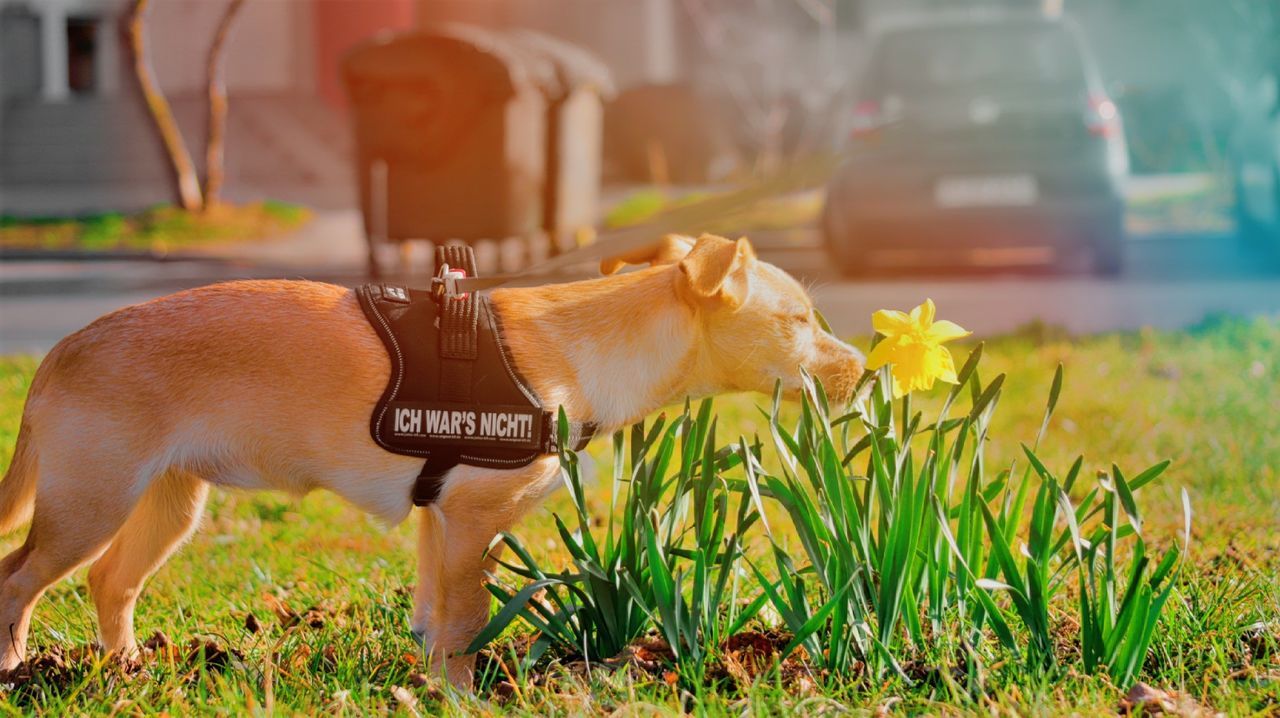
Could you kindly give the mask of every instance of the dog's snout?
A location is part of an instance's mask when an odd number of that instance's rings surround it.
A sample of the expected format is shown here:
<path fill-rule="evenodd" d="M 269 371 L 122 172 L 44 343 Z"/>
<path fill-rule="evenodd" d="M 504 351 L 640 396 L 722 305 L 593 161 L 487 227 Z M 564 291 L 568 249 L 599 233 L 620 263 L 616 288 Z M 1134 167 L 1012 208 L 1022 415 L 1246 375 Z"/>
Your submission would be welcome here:
<path fill-rule="evenodd" d="M 846 344 L 847 349 L 851 355 L 853 362 L 857 364 L 859 374 L 866 363 L 866 359 L 864 353 L 856 347 Z"/>
<path fill-rule="evenodd" d="M 827 346 L 823 347 L 828 353 L 828 361 L 839 364 L 850 365 L 856 365 L 855 373 L 860 374 L 866 362 L 865 355 L 857 347 L 834 337 L 827 337 Z"/>
<path fill-rule="evenodd" d="M 822 355 L 819 362 L 820 369 L 818 374 L 827 390 L 828 394 L 838 401 L 844 401 L 851 399 L 858 382 L 864 371 L 866 359 L 864 354 L 857 348 L 834 337 L 828 337 L 826 342 L 820 348 Z"/>

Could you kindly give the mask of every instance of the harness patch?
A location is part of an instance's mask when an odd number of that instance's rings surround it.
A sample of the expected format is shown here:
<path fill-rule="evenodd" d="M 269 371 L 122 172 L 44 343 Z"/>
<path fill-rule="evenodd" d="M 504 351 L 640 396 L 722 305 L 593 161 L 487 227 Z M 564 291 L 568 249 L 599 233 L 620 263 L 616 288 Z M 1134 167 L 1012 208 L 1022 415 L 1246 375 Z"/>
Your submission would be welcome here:
<path fill-rule="evenodd" d="M 426 447 L 437 445 L 455 446 L 460 444 L 476 446 L 498 446 L 517 449 L 535 450 L 540 448 L 542 413 L 528 407 L 508 406 L 489 406 L 479 407 L 465 404 L 439 403 L 426 404 L 403 402 L 391 402 L 384 420 L 383 434 Z"/>

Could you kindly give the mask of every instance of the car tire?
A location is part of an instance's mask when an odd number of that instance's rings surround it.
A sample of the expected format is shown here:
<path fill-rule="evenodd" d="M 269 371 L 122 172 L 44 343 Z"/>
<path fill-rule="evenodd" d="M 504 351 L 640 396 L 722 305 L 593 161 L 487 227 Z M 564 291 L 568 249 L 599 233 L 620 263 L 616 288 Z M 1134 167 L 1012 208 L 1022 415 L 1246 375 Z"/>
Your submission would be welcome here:
<path fill-rule="evenodd" d="M 1092 266 L 1092 271 L 1095 276 L 1109 278 L 1113 278 L 1122 275 L 1124 271 L 1125 235 L 1122 218 L 1115 218 L 1104 223 L 1104 229 L 1093 245 Z"/>
<path fill-rule="evenodd" d="M 1234 173 L 1232 213 L 1236 228 L 1236 234 L 1242 248 L 1252 251 L 1257 248 L 1262 231 L 1256 219 L 1251 215 L 1243 198 L 1242 182 L 1238 167 Z"/>
<path fill-rule="evenodd" d="M 1252 261 L 1259 262 L 1265 269 L 1280 270 L 1280 220 L 1270 226 L 1251 214 L 1241 196 L 1239 176 L 1236 172 L 1235 196 L 1233 208 L 1237 240 L 1241 249 Z M 1280 213 L 1280 168 L 1276 168 L 1276 178 L 1272 183 L 1275 196 L 1273 200 L 1275 209 Z"/>
<path fill-rule="evenodd" d="M 843 222 L 836 218 L 835 213 L 828 204 L 824 207 L 821 223 L 822 240 L 827 255 L 833 262 L 841 274 L 846 277 L 855 277 L 865 273 L 865 263 L 859 262 L 859 258 L 851 245 L 851 238 Z"/>
<path fill-rule="evenodd" d="M 1113 278 L 1121 276 L 1124 270 L 1123 252 L 1117 243 L 1113 244 L 1099 244 L 1094 250 L 1093 272 L 1095 276 L 1106 278 Z"/>
<path fill-rule="evenodd" d="M 1273 270 L 1280 271 L 1280 165 L 1274 168 L 1273 193 L 1273 206 L 1275 213 L 1275 220 L 1270 229 L 1269 236 L 1263 237 L 1262 242 L 1270 261 L 1270 266 Z"/>

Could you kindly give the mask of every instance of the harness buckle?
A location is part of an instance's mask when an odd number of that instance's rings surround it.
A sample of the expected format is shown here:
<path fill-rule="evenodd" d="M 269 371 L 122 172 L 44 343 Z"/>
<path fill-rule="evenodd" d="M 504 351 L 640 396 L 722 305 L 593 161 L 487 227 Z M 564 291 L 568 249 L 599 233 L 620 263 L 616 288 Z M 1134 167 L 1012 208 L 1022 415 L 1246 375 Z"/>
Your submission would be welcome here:
<path fill-rule="evenodd" d="M 466 298 L 468 293 L 459 293 L 457 282 L 468 277 L 465 269 L 452 267 L 448 264 L 442 262 L 436 275 L 432 279 L 431 286 L 433 295 L 439 300 L 445 298 Z"/>

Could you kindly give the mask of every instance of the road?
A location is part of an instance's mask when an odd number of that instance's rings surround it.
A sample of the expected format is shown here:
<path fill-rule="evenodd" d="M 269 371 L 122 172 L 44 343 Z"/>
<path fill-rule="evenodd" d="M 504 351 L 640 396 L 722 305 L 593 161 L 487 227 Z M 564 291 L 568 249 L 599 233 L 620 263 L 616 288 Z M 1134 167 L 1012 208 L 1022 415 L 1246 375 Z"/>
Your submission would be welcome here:
<path fill-rule="evenodd" d="M 944 315 L 983 336 L 1007 332 L 1037 320 L 1079 334 L 1150 327 L 1172 329 L 1190 326 L 1212 315 L 1280 315 L 1280 274 L 1258 262 L 1230 233 L 1202 233 L 1175 235 L 1150 235 L 1128 241 L 1124 276 L 1112 279 L 1096 278 L 1083 271 L 1064 276 L 1042 269 L 986 269 L 927 274 L 903 272 L 896 276 L 874 280 L 845 280 L 834 270 L 822 252 L 813 246 L 763 252 L 763 257 L 805 279 L 817 303 L 837 331 L 843 334 L 868 333 L 870 314 L 880 308 L 908 309 L 929 296 Z"/>
<path fill-rule="evenodd" d="M 1168 236 L 1148 235 L 1128 241 L 1125 277 L 1102 280 L 1085 275 L 1055 276 L 1047 272 L 988 270 L 940 275 L 901 274 L 890 278 L 846 280 L 832 269 L 810 230 L 759 237 L 760 256 L 799 276 L 810 288 L 819 306 L 840 334 L 868 334 L 870 313 L 881 308 L 910 308 L 929 296 L 944 315 L 983 336 L 1009 331 L 1037 320 L 1077 334 L 1150 327 L 1177 328 L 1191 325 L 1212 314 L 1280 315 L 1280 276 L 1262 268 L 1241 249 L 1230 234 L 1209 232 Z M 362 280 L 352 273 L 320 275 L 217 262 L 115 262 L 53 263 L 0 261 L 0 353 L 43 353 L 61 338 L 106 312 L 183 288 L 231 278 L 274 276 L 303 277 L 353 284 Z"/>

